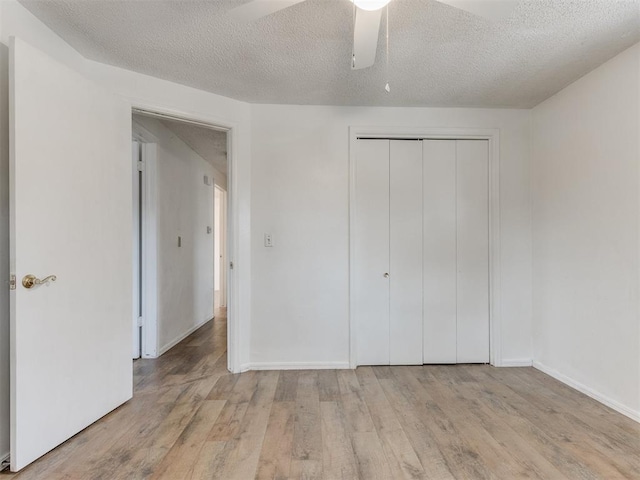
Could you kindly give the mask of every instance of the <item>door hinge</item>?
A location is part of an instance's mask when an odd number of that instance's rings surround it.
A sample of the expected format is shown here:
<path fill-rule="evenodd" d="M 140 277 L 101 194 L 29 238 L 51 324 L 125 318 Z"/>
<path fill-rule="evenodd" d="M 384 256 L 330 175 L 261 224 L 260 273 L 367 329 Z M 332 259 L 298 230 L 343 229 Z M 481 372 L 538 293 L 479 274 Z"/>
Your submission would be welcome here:
<path fill-rule="evenodd" d="M 137 164 L 137 170 L 141 172 L 142 170 L 143 172 L 144 162 L 142 161 L 138 161 Z"/>
<path fill-rule="evenodd" d="M 230 262 L 230 269 L 234 269 L 234 263 L 232 262 Z"/>
<path fill-rule="evenodd" d="M 10 290 L 15 290 L 16 288 L 16 275 L 11 273 L 9 282 Z"/>
<path fill-rule="evenodd" d="M 137 321 L 137 325 L 138 327 L 142 327 L 144 323 L 143 318 L 144 317 L 138 317 Z"/>

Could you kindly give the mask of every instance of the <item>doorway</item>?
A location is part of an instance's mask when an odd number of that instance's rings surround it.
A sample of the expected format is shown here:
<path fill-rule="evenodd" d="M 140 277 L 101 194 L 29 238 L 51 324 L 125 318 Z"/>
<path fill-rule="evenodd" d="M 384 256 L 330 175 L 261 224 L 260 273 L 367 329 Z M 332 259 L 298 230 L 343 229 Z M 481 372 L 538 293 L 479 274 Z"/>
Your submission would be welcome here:
<path fill-rule="evenodd" d="M 134 110 L 132 120 L 133 135 L 134 255 L 134 301 L 132 325 L 134 335 L 133 358 L 157 358 L 210 321 L 226 322 L 226 310 L 222 316 L 216 310 L 227 306 L 227 206 L 229 161 L 227 151 L 229 129 L 153 112 Z"/>

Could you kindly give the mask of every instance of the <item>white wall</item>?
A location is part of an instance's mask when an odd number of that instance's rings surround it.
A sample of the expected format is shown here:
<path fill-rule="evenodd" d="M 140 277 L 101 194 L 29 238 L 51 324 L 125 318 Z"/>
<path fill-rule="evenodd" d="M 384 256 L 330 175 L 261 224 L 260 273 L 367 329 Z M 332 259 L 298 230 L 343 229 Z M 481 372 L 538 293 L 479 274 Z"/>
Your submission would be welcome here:
<path fill-rule="evenodd" d="M 227 176 L 216 169 L 214 169 L 214 184 L 220 188 L 226 191 L 228 187 L 227 184 Z"/>
<path fill-rule="evenodd" d="M 635 45 L 533 109 L 533 153 L 532 157 L 534 354 L 537 366 L 597 396 L 640 420 L 640 335 L 638 278 L 640 271 L 639 246 L 640 76 L 640 45 Z"/>
<path fill-rule="evenodd" d="M 156 147 L 156 201 L 157 243 L 157 319 L 158 355 L 163 353 L 201 325 L 213 317 L 213 294 L 214 288 L 213 265 L 213 232 L 207 234 L 207 227 L 213 228 L 214 186 L 204 184 L 204 175 L 212 179 L 215 169 L 156 119 L 135 115 L 133 131 L 140 134 L 151 133 Z M 179 235 L 181 239 L 181 247 L 177 247 Z"/>
<path fill-rule="evenodd" d="M 252 293 L 252 325 L 251 364 L 260 367 L 288 364 L 345 365 L 349 360 L 349 320 L 348 316 L 349 286 L 348 198 L 349 126 L 500 128 L 502 301 L 502 360 L 507 363 L 531 363 L 531 238 L 529 184 L 530 112 L 523 110 L 389 108 L 356 108 L 254 105 L 252 109 Z M 263 233 L 273 233 L 275 246 L 269 249 L 263 246 Z"/>

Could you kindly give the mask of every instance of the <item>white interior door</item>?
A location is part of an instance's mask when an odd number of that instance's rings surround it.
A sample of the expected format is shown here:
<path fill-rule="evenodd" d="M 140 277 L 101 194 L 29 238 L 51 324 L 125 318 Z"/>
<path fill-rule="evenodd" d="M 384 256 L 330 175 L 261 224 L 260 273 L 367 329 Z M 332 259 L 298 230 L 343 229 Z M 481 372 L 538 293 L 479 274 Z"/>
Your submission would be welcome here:
<path fill-rule="evenodd" d="M 390 364 L 395 365 L 422 364 L 423 358 L 423 290 L 422 267 L 423 232 L 422 165 L 422 142 L 418 140 L 391 140 L 390 145 L 390 193 L 389 197 L 390 207 L 389 233 L 390 237 L 390 307 L 389 311 L 390 333 L 389 343 L 390 353 Z"/>
<path fill-rule="evenodd" d="M 457 363 L 488 363 L 490 359 L 489 328 L 489 274 L 488 187 L 488 141 L 480 140 L 457 140 L 457 147 L 457 264 Z"/>
<path fill-rule="evenodd" d="M 457 285 L 456 264 L 457 260 L 456 239 L 456 140 L 423 140 L 424 181 L 424 259 L 423 263 L 424 285 L 424 315 L 423 360 L 425 364 L 443 363 L 448 364 L 456 363 L 457 355 Z"/>
<path fill-rule="evenodd" d="M 357 145 L 355 175 L 355 201 L 354 238 L 354 311 L 357 333 L 357 365 L 388 365 L 390 361 L 389 340 L 389 178 L 389 140 L 358 140 Z"/>
<path fill-rule="evenodd" d="M 11 271 L 17 275 L 17 287 L 11 294 L 11 469 L 19 470 L 132 397 L 131 330 L 132 291 L 131 111 L 124 102 L 99 88 L 83 77 L 16 38 L 11 44 L 10 101 L 11 133 Z M 55 274 L 58 278 L 48 286 L 23 287 L 20 280 L 30 273 L 40 278 Z"/>

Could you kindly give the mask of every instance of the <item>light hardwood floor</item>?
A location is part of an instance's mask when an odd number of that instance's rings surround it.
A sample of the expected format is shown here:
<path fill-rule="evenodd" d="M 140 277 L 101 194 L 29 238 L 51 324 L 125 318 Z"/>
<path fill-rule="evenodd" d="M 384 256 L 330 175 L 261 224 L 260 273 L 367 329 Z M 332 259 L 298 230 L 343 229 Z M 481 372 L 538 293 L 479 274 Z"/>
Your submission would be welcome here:
<path fill-rule="evenodd" d="M 361 367 L 356 370 L 294 371 L 267 371 L 230 375 L 226 370 L 226 323 L 223 318 L 207 324 L 159 359 L 135 361 L 135 398 L 16 475 L 0 474 L 0 480 L 56 479 L 241 479 L 448 479 L 640 479 L 640 425 L 531 368 L 497 369 L 487 366 Z"/>

